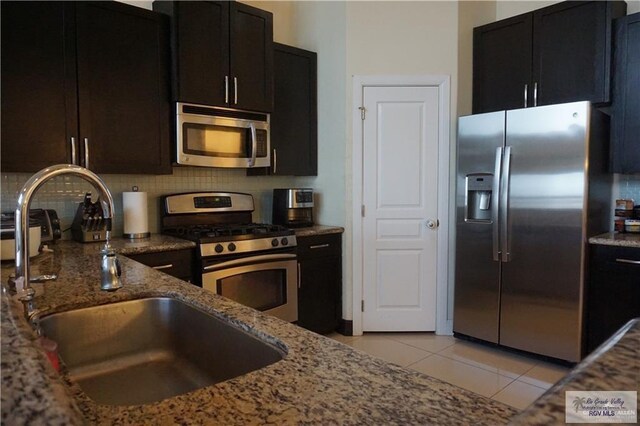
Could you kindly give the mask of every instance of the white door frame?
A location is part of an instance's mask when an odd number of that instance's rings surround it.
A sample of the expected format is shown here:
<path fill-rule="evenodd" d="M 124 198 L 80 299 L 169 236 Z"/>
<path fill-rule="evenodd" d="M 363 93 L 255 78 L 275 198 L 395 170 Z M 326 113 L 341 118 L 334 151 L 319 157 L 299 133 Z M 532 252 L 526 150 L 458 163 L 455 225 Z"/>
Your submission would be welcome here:
<path fill-rule="evenodd" d="M 369 76 L 353 75 L 353 106 L 352 111 L 353 143 L 352 160 L 353 180 L 352 195 L 353 199 L 352 212 L 352 269 L 353 335 L 363 335 L 363 317 L 361 309 L 361 301 L 363 297 L 363 276 L 362 221 L 361 210 L 363 194 L 363 126 L 359 107 L 363 105 L 364 88 L 372 86 L 424 86 L 439 87 L 438 174 L 438 218 L 440 225 L 438 229 L 436 284 L 436 334 L 452 334 L 452 321 L 447 320 L 448 292 L 449 207 L 450 137 L 450 75 L 375 75 Z"/>

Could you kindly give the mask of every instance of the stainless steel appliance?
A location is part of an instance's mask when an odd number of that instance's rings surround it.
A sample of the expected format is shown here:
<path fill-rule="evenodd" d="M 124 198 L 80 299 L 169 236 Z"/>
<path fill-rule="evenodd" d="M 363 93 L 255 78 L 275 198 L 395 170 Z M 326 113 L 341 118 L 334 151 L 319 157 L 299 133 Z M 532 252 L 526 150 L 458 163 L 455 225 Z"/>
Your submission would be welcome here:
<path fill-rule="evenodd" d="M 295 228 L 298 227 L 307 227 L 313 225 L 313 213 L 314 201 L 313 190 L 309 188 L 294 188 L 290 189 L 273 189 L 272 219 L 273 223 Z"/>
<path fill-rule="evenodd" d="M 608 117 L 591 107 L 588 101 L 467 116 L 459 118 L 456 199 L 456 244 L 454 334 L 469 336 L 513 348 L 573 362 L 581 359 L 583 352 L 583 302 L 587 241 L 589 236 L 609 230 L 610 176 L 605 173 L 608 135 Z"/>
<path fill-rule="evenodd" d="M 177 102 L 176 107 L 177 124 L 176 129 L 177 150 L 175 160 L 178 164 L 209 167 L 235 168 L 270 167 L 270 115 L 265 113 L 244 111 L 227 108 L 212 107 Z"/>
<path fill-rule="evenodd" d="M 164 196 L 163 201 L 162 233 L 192 240 L 197 243 L 196 275 L 194 284 L 243 304 L 290 322 L 297 321 L 298 313 L 298 265 L 296 253 L 296 238 L 292 230 L 276 225 L 252 223 L 253 198 L 250 194 L 219 192 L 199 192 Z"/>

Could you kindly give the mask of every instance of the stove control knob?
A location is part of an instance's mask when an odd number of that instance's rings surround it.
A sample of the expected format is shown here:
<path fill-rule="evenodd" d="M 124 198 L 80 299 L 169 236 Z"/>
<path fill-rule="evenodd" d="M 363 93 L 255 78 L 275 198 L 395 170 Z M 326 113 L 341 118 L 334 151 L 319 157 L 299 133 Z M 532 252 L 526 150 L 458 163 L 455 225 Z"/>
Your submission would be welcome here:
<path fill-rule="evenodd" d="M 217 244 L 215 247 L 215 251 L 216 253 L 220 253 L 223 252 L 224 248 L 221 244 Z"/>
<path fill-rule="evenodd" d="M 279 245 L 279 241 L 278 240 L 274 238 L 271 242 L 271 244 L 273 247 L 277 247 Z"/>
<path fill-rule="evenodd" d="M 230 243 L 228 246 L 228 250 L 232 252 L 236 250 L 236 245 L 234 243 Z"/>
<path fill-rule="evenodd" d="M 281 239 L 281 244 L 285 246 L 288 245 L 289 242 L 287 238 L 285 237 Z"/>

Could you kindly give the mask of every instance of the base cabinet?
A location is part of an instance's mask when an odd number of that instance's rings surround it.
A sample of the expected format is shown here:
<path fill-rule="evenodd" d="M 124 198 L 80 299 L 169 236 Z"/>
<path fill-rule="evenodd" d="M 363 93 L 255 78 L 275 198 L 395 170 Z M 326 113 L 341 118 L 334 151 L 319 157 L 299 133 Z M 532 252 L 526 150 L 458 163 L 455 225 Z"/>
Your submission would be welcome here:
<path fill-rule="evenodd" d="M 338 327 L 342 312 L 342 275 L 341 234 L 331 234 L 308 237 L 298 237 L 298 251 L 300 282 L 298 297 L 298 325 L 309 330 L 323 334 L 330 333 Z"/>
<path fill-rule="evenodd" d="M 591 352 L 606 340 L 629 320 L 640 316 L 640 248 L 619 247 L 599 245 L 592 245 L 590 256 L 590 269 L 589 285 L 587 291 L 587 311 L 586 315 L 587 343 L 587 353 Z"/>
<path fill-rule="evenodd" d="M 165 273 L 188 282 L 193 282 L 193 250 L 189 249 L 176 250 L 154 253 L 146 253 L 127 256 L 131 259 Z"/>

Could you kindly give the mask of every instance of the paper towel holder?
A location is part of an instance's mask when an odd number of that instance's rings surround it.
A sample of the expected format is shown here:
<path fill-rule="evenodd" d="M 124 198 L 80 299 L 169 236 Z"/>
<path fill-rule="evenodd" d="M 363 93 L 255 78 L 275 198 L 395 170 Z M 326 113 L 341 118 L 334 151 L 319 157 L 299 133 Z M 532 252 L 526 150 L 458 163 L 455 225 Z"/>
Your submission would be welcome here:
<path fill-rule="evenodd" d="M 150 237 L 150 233 L 148 230 L 147 207 L 146 193 L 142 192 L 139 194 L 145 194 L 144 202 L 142 202 L 138 205 L 128 205 L 129 203 L 125 199 L 127 198 L 126 191 L 123 195 L 124 228 L 123 237 L 133 240 L 148 238 Z M 139 223 L 136 219 L 135 224 L 127 223 L 134 220 L 130 214 L 130 208 L 137 208 L 141 210 L 140 213 L 142 219 L 142 223 Z M 138 187 L 133 185 L 131 193 L 138 193 Z"/>

